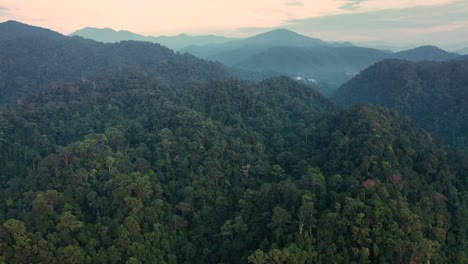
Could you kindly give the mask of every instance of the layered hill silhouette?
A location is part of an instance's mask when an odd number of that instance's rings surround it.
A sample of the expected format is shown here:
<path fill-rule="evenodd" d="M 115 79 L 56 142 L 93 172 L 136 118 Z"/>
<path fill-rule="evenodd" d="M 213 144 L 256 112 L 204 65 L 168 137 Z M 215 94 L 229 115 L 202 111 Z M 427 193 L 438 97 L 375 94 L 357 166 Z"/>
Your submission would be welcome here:
<path fill-rule="evenodd" d="M 346 81 L 363 69 L 387 56 L 387 53 L 379 50 L 366 48 L 354 47 L 339 47 L 319 46 L 317 47 L 274 47 L 253 55 L 235 64 L 236 67 L 252 70 L 265 70 L 288 73 L 290 75 L 303 77 L 305 80 L 321 82 L 322 86 L 324 82 L 334 86 L 338 86 Z M 331 91 L 322 90 L 323 94 Z"/>
<path fill-rule="evenodd" d="M 468 131 L 468 83 L 468 60 L 456 60 L 445 62 L 413 62 L 397 60 L 385 60 L 370 67 L 342 86 L 335 94 L 333 98 L 338 104 L 346 106 L 363 103 L 370 103 L 385 106 L 413 119 L 418 125 L 438 135 L 455 146 L 467 149 L 468 145 L 468 137 L 466 131 Z"/>
<path fill-rule="evenodd" d="M 1 102 L 10 102 L 23 95 L 55 80 L 80 80 L 85 81 L 91 76 L 119 66 L 132 66 L 143 67 L 152 72 L 177 83 L 182 84 L 198 79 L 217 79 L 229 77 L 230 73 L 224 65 L 199 59 L 189 54 L 178 54 L 167 48 L 160 45 L 147 42 L 131 41 L 124 41 L 113 44 L 106 44 L 77 37 L 67 37 L 50 30 L 31 26 L 13 21 L 9 21 L 0 24 L 0 76 L 2 80 L 0 87 Z"/>
<path fill-rule="evenodd" d="M 308 37 L 286 29 L 278 29 L 259 34 L 248 38 L 231 41 L 226 43 L 187 47 L 181 50 L 183 52 L 187 52 L 195 55 L 199 57 L 219 61 L 229 65 L 234 65 L 240 61 L 244 60 L 257 53 L 273 47 L 279 47 L 283 46 L 290 47 L 305 47 L 328 46 L 352 46 L 352 43 L 336 43 L 328 42 L 318 39 Z"/>
<path fill-rule="evenodd" d="M 118 32 L 110 29 L 100 29 L 86 28 L 71 34 L 79 35 L 100 41 L 113 42 L 124 39 L 144 40 L 160 43 L 174 49 L 192 54 L 198 57 L 213 61 L 219 61 L 226 65 L 240 69 L 259 72 L 268 72 L 276 74 L 283 74 L 293 77 L 298 77 L 306 82 L 313 83 L 324 95 L 330 95 L 335 89 L 361 71 L 379 61 L 386 59 L 401 59 L 413 61 L 442 61 L 456 58 L 459 54 L 447 52 L 437 47 L 431 46 L 425 46 L 394 53 L 392 51 L 358 47 L 348 42 L 328 42 L 320 39 L 308 37 L 286 29 L 278 29 L 256 35 L 245 39 L 231 40 L 214 36 L 206 36 L 194 37 L 183 35 L 172 37 L 146 37 L 122 30 Z M 190 45 L 180 45 L 176 44 L 179 40 L 184 43 L 193 43 Z"/>
<path fill-rule="evenodd" d="M 398 59 L 412 61 L 443 61 L 457 58 L 460 55 L 457 53 L 451 53 L 434 46 L 422 46 L 413 49 L 402 51 L 395 53 L 387 58 L 394 59 Z"/>
<path fill-rule="evenodd" d="M 465 55 L 468 55 L 468 47 L 466 48 L 464 48 L 457 51 L 457 53 Z"/>
<path fill-rule="evenodd" d="M 466 263 L 468 161 L 462 152 L 454 152 L 434 140 L 433 136 L 396 112 L 380 106 L 361 105 L 342 110 L 310 87 L 286 77 L 272 78 L 256 83 L 234 79 L 226 67 L 187 55 L 182 55 L 153 43 L 128 41 L 110 45 L 76 37 L 66 37 L 52 31 L 13 22 L 0 24 L 2 100 L 9 103 L 0 107 L 0 232 L 0 262 L 17 263 L 248 263 L 386 263 L 401 262 Z M 373 92 L 373 84 L 385 78 L 390 91 L 400 84 L 415 88 L 409 92 L 392 90 L 402 98 L 435 97 L 430 103 L 445 102 L 455 104 L 464 99 L 465 62 L 423 62 L 385 61 L 357 76 L 362 83 L 369 82 L 368 92 Z"/>
<path fill-rule="evenodd" d="M 70 34 L 70 36 L 78 36 L 99 41 L 99 42 L 112 43 L 129 40 L 146 41 L 160 44 L 174 50 L 178 50 L 185 47 L 195 45 L 203 45 L 215 43 L 224 43 L 235 39 L 232 38 L 227 38 L 213 35 L 195 36 L 184 34 L 173 36 L 145 36 L 125 30 L 121 30 L 117 31 L 110 28 L 98 28 L 86 27 Z"/>
<path fill-rule="evenodd" d="M 257 35 L 247 39 L 212 45 L 188 47 L 183 50 L 199 57 L 221 62 L 227 65 L 257 71 L 273 71 L 287 74 L 291 76 L 298 76 L 305 80 L 309 79 L 318 82 L 322 88 L 322 93 L 329 94 L 340 85 L 351 78 L 362 70 L 381 60 L 390 58 L 414 61 L 421 61 L 425 60 L 438 61 L 453 59 L 460 55 L 454 53 L 450 53 L 433 46 L 424 46 L 395 53 L 387 50 L 379 50 L 354 46 L 350 43 L 335 43 L 307 37 L 288 30 L 280 29 Z"/>

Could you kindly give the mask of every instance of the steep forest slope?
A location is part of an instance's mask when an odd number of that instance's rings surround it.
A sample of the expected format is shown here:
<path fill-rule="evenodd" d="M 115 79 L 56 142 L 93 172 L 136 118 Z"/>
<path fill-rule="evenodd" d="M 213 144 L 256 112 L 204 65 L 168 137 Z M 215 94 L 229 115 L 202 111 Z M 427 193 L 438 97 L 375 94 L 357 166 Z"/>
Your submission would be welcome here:
<path fill-rule="evenodd" d="M 385 106 L 413 119 L 417 124 L 441 137 L 454 146 L 464 149 L 468 149 L 468 60 L 460 60 L 444 62 L 422 62 L 418 63 L 396 60 L 386 60 L 372 66 L 341 87 L 334 96 L 334 100 L 341 105 L 348 106 L 361 103 L 370 103 Z"/>
<path fill-rule="evenodd" d="M 58 263 L 182 263 L 230 263 L 237 262 L 268 263 L 272 258 L 284 263 L 327 262 L 346 263 L 353 262 L 464 262 L 465 258 L 467 163 L 465 158 L 444 152 L 432 141 L 431 136 L 389 110 L 370 106 L 355 107 L 345 111 L 336 111 L 330 102 L 311 89 L 286 78 L 271 79 L 255 85 L 240 81 L 211 81 L 194 83 L 185 89 L 173 89 L 168 83 L 145 71 L 123 68 L 84 83 L 57 83 L 22 100 L 21 105 L 11 105 L 0 112 L 1 200 L 0 252 L 3 259 L 13 263 L 37 262 Z"/>
<path fill-rule="evenodd" d="M 24 95 L 56 80 L 85 80 L 108 69 L 126 65 L 130 65 L 143 67 L 179 86 L 194 80 L 205 80 L 226 78 L 230 75 L 226 67 L 219 63 L 208 62 L 187 54 L 178 54 L 165 47 L 147 42 L 127 41 L 111 44 L 100 43 L 78 37 L 67 37 L 50 30 L 31 26 L 12 21 L 0 23 L 0 81 L 0 103 L 11 102 Z"/>

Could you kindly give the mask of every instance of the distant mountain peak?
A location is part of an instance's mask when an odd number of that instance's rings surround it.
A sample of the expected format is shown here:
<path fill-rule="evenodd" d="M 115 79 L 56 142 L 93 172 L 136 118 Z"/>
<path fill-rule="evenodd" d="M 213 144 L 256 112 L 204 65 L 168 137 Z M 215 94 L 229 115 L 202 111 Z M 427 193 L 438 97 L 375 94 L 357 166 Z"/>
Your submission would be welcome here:
<path fill-rule="evenodd" d="M 275 29 L 264 33 L 264 34 L 271 33 L 288 34 L 290 34 L 301 35 L 299 34 L 298 33 L 288 29 L 284 28 L 278 28 L 280 29 Z"/>
<path fill-rule="evenodd" d="M 1 25 L 5 27 L 16 27 L 33 28 L 38 28 L 40 27 L 33 26 L 23 23 L 20 22 L 15 20 L 8 20 L 0 24 Z"/>
<path fill-rule="evenodd" d="M 126 30 L 116 30 L 107 27 L 105 28 L 85 27 L 70 34 L 70 36 L 75 36 L 75 35 L 86 38 L 95 40 L 100 42 L 111 43 L 127 40 L 146 41 L 148 42 L 159 43 L 172 49 L 177 50 L 187 46 L 196 45 L 204 45 L 212 43 L 222 43 L 230 41 L 235 39 L 233 39 L 212 35 L 206 35 L 194 36 L 183 33 L 175 36 L 148 36 L 142 35 Z"/>
<path fill-rule="evenodd" d="M 70 34 L 71 35 L 90 34 L 104 34 L 102 33 L 111 34 L 115 34 L 122 33 L 135 35 L 135 34 L 127 30 L 116 30 L 112 28 L 108 27 L 99 28 L 97 27 L 87 27 L 77 30 Z"/>
<path fill-rule="evenodd" d="M 5 39 L 13 37 L 31 37 L 46 36 L 50 37 L 57 38 L 63 37 L 63 35 L 57 32 L 44 28 L 30 25 L 13 20 L 9 20 L 0 24 L 0 39 Z"/>
<path fill-rule="evenodd" d="M 311 39 L 308 36 L 302 35 L 298 33 L 288 29 L 282 28 L 278 29 L 276 29 L 262 33 L 259 34 L 252 37 L 250 38 L 254 38 L 273 37 L 292 37 L 290 36 L 297 37 L 307 38 Z"/>
<path fill-rule="evenodd" d="M 274 46 L 297 46 L 301 47 L 320 46 L 329 46 L 330 43 L 323 41 L 319 39 L 309 37 L 287 29 L 281 28 L 269 31 L 247 38 L 242 41 L 244 45 L 270 45 L 274 44 Z"/>
<path fill-rule="evenodd" d="M 456 58 L 454 57 L 460 56 L 456 53 L 451 53 L 444 50 L 438 47 L 430 45 L 426 45 L 395 53 L 392 58 L 402 59 L 414 61 L 430 60 L 437 61 L 441 61 Z"/>
<path fill-rule="evenodd" d="M 0 24 L 24 24 L 15 20 L 9 20 L 7 21 L 6 21 Z"/>
<path fill-rule="evenodd" d="M 96 31 L 115 32 L 113 33 L 120 32 L 124 32 L 124 30 L 117 31 L 112 28 L 108 27 L 98 28 L 100 27 L 86 27 L 81 29 L 74 31 L 76 32 L 69 34 L 72 35 L 77 32 L 88 32 Z"/>
<path fill-rule="evenodd" d="M 446 51 L 436 46 L 430 45 L 422 45 L 424 46 L 417 47 L 413 49 L 409 49 L 414 51 L 419 50 L 433 50 L 446 52 Z"/>

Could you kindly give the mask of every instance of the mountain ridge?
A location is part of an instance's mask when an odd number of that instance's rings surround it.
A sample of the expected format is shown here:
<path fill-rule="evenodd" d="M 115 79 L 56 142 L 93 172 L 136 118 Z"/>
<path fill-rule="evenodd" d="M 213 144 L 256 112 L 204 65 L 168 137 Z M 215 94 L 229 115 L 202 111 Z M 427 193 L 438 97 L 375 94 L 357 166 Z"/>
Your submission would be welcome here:
<path fill-rule="evenodd" d="M 113 67 L 126 66 L 138 66 L 146 68 L 154 73 L 182 84 L 198 79 L 225 78 L 232 75 L 223 64 L 201 60 L 189 54 L 179 54 L 161 45 L 148 42 L 134 41 L 123 41 L 111 44 L 102 43 L 79 37 L 68 37 L 53 31 L 39 28 L 20 23 L 11 22 L 6 24 L 0 22 L 0 77 L 3 81 L 0 85 L 0 103 L 11 102 L 33 90 L 57 80 L 85 80 L 90 77 Z M 184 71 L 177 71 L 184 68 Z"/>
<path fill-rule="evenodd" d="M 349 43 L 333 43 L 308 37 L 286 29 L 278 29 L 259 34 L 249 38 L 220 44 L 215 44 L 204 46 L 192 46 L 181 50 L 209 60 L 221 62 L 229 66 L 258 71 L 272 71 L 282 73 L 305 80 L 317 81 L 320 91 L 325 95 L 329 96 L 342 84 L 364 69 L 379 61 L 386 59 L 404 59 L 412 61 L 434 60 L 439 61 L 456 59 L 460 54 L 448 52 L 437 47 L 428 45 L 398 52 L 353 46 Z M 343 53 L 346 49 L 349 53 Z M 355 56 L 358 52 L 361 56 Z M 346 59 L 353 58 L 353 60 Z"/>
<path fill-rule="evenodd" d="M 13 20 L 9 20 L 0 24 L 0 31 L 3 33 L 0 36 L 0 40 L 5 41 L 10 40 L 14 40 L 17 38 L 21 38 L 27 36 L 31 37 L 46 36 L 50 38 L 59 38 L 64 35 L 49 29 L 41 27 L 29 25 L 18 21 Z"/>
<path fill-rule="evenodd" d="M 395 53 L 369 48 L 358 47 L 354 46 L 346 47 L 319 46 L 315 47 L 281 47 L 279 46 L 266 49 L 262 48 L 255 49 L 251 48 L 246 53 L 241 49 L 234 52 L 227 52 L 208 58 L 214 60 L 218 60 L 228 65 L 232 64 L 237 67 L 258 71 L 260 70 L 282 72 L 295 76 L 299 76 L 305 79 L 312 79 L 317 81 L 322 93 L 328 96 L 338 87 L 366 68 L 384 59 L 403 59 L 411 61 L 421 61 L 426 60 L 441 61 L 455 59 L 460 56 L 455 53 L 449 53 L 437 47 L 431 46 L 424 46 L 409 50 Z"/>
<path fill-rule="evenodd" d="M 203 58 L 216 58 L 216 55 L 221 53 L 239 49 L 255 47 L 258 48 L 268 48 L 278 46 L 308 47 L 313 46 L 352 46 L 352 44 L 348 42 L 329 42 L 303 35 L 293 31 L 284 28 L 282 29 L 277 29 L 265 32 L 246 38 L 232 41 L 225 43 L 205 45 L 206 46 L 190 46 L 180 50 L 182 52 L 187 52 Z"/>
<path fill-rule="evenodd" d="M 439 62 L 414 62 L 399 60 L 384 60 L 368 68 L 340 87 L 332 97 L 339 105 L 346 106 L 363 103 L 370 103 L 385 106 L 413 119 L 421 127 L 432 132 L 454 146 L 468 150 L 468 138 L 465 133 L 468 129 L 468 100 L 468 76 L 468 60 L 455 60 Z"/>
<path fill-rule="evenodd" d="M 455 51 L 458 53 L 464 55 L 468 55 L 468 46 L 467 48 L 463 48 L 459 50 Z"/>
<path fill-rule="evenodd" d="M 394 53 L 394 54 L 388 58 L 398 59 L 402 59 L 412 61 L 422 61 L 426 60 L 437 61 L 442 61 L 456 58 L 460 56 L 458 53 L 448 52 L 438 47 L 430 45 L 426 45 L 424 46 L 420 46 L 415 48 Z"/>
<path fill-rule="evenodd" d="M 127 30 L 116 30 L 109 28 L 103 28 L 88 27 L 74 31 L 69 36 L 79 36 L 107 43 L 113 43 L 126 40 L 130 40 L 147 41 L 164 45 L 174 50 L 178 50 L 187 46 L 196 45 L 204 45 L 212 43 L 221 43 L 230 41 L 235 39 L 212 35 L 207 35 L 193 36 L 183 33 L 172 36 L 146 36 L 134 33 Z"/>

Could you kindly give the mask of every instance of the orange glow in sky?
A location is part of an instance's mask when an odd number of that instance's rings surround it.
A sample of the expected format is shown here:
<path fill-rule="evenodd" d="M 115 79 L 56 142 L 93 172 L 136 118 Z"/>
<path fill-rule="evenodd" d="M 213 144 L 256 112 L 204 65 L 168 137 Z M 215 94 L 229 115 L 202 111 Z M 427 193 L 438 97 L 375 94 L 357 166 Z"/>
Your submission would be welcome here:
<path fill-rule="evenodd" d="M 52 0 L 14 0 L 8 1 L 0 0 L 0 22 L 11 19 L 30 24 L 49 28 L 67 34 L 84 27 L 110 27 L 117 30 L 124 29 L 146 35 L 173 35 L 181 33 L 198 34 L 216 33 L 234 36 L 241 36 L 245 34 L 237 29 L 253 27 L 260 28 L 287 27 L 287 20 L 301 19 L 333 15 L 364 12 L 376 10 L 405 8 L 415 6 L 428 6 L 456 2 L 456 0 L 311 0 L 304 1 L 286 0 L 170 0 L 112 0 L 86 0 L 74 1 Z"/>

